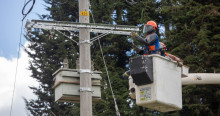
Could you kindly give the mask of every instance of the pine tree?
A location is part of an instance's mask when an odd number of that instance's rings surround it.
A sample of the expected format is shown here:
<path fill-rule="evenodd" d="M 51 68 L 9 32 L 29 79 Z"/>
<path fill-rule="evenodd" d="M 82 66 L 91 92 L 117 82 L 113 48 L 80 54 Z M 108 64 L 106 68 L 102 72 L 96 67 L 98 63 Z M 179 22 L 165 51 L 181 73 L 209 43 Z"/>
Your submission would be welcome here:
<path fill-rule="evenodd" d="M 117 102 L 121 115 L 125 115 L 130 113 L 128 108 L 129 103 L 125 102 L 128 97 L 127 84 L 127 80 L 123 80 L 121 76 L 123 74 L 125 66 L 128 61 L 128 57 L 126 53 L 130 48 L 125 36 L 108 35 L 107 37 L 101 38 L 100 42 L 103 49 L 104 54 L 108 69 L 111 82 L 113 89 Z M 99 62 L 103 62 L 100 50 L 98 43 L 98 41 L 96 41 L 92 47 L 92 59 L 94 60 L 96 69 L 101 71 L 103 72 L 102 77 L 102 81 L 103 85 L 102 90 L 102 101 L 94 106 L 94 115 L 100 116 L 109 115 L 115 115 L 115 109 L 113 100 L 109 86 L 104 65 L 104 64 Z M 106 1 L 108 0 L 98 1 L 93 0 L 91 1 L 92 11 L 96 23 L 102 23 L 111 24 L 115 23 L 120 24 L 125 24 L 125 22 L 120 18 L 124 13 L 123 9 L 124 5 L 124 2 L 120 1 Z M 108 9 L 106 10 L 100 10 L 102 9 Z"/>
<path fill-rule="evenodd" d="M 32 72 L 32 77 L 40 83 L 39 87 L 30 87 L 33 91 L 33 93 L 39 98 L 36 100 L 33 99 L 29 100 L 25 99 L 26 107 L 31 115 L 52 115 L 52 113 L 66 116 L 71 115 L 78 115 L 79 113 L 78 104 L 74 105 L 70 103 L 58 103 L 54 102 L 54 91 L 52 87 L 54 83 L 52 74 L 59 68 L 61 67 L 64 58 L 68 57 L 70 64 L 70 68 L 75 68 L 75 61 L 78 56 L 78 48 L 76 44 L 66 38 L 62 35 L 57 33 L 52 37 L 48 31 L 35 29 L 31 34 L 30 38 L 27 38 L 30 43 L 28 47 L 32 51 L 27 51 L 28 55 L 34 60 L 30 61 L 30 66 L 29 68 Z M 46 9 L 50 11 L 51 15 L 48 16 L 46 15 L 41 16 L 44 18 L 56 20 L 63 20 L 76 21 L 78 7 L 76 11 L 76 7 L 78 6 L 78 2 L 74 1 L 68 1 L 64 3 L 51 0 L 47 0 L 46 3 L 51 4 L 51 8 Z"/>
<path fill-rule="evenodd" d="M 203 1 L 189 0 L 187 1 L 181 0 L 177 1 L 173 1 L 172 5 L 166 7 L 165 11 L 171 14 L 171 18 L 169 22 L 170 28 L 169 32 L 170 36 L 166 39 L 168 47 L 171 53 L 176 55 L 183 59 L 185 64 L 190 67 L 190 72 L 196 73 L 200 72 L 201 73 L 208 73 L 219 72 L 219 64 L 220 56 L 219 52 L 220 48 L 219 43 L 219 35 L 217 31 L 219 31 L 219 18 L 220 14 L 218 4 L 219 6 L 219 1 Z M 219 91 L 220 85 L 201 85 L 197 86 L 183 86 L 183 110 L 180 111 L 181 115 L 191 115 L 204 116 L 211 115 L 209 116 L 219 115 L 220 109 Z"/>
<path fill-rule="evenodd" d="M 118 105 L 121 115 L 130 116 L 136 116 L 153 115 L 155 111 L 140 107 L 135 104 L 135 100 L 131 100 L 131 99 L 128 95 L 128 80 L 124 80 L 121 75 L 129 68 L 127 67 L 129 58 L 134 54 L 131 51 L 132 48 L 129 42 L 130 36 L 122 36 L 110 35 L 105 37 L 100 40 L 104 52 L 105 58 L 109 72 L 112 83 L 114 93 L 115 93 Z M 145 4 L 149 3 L 149 4 L 153 6 L 158 4 L 150 2 L 145 3 L 145 1 L 140 1 L 136 4 L 132 6 L 123 0 L 111 1 L 105 0 L 101 0 L 97 1 L 93 0 L 91 2 L 92 10 L 94 17 L 96 23 L 119 24 L 117 25 L 142 25 L 147 22 L 143 19 L 144 15 L 148 15 L 155 16 L 150 13 L 147 14 L 144 12 L 145 8 Z M 94 108 L 94 115 L 100 116 L 109 115 L 115 115 L 115 111 L 114 104 L 110 89 L 108 83 L 108 79 L 106 78 L 106 74 L 104 66 L 101 62 L 102 60 L 99 46 L 97 41 L 95 42 L 92 48 L 93 53 L 92 53 L 96 68 L 103 72 L 102 76 L 103 78 L 102 99 L 101 103 L 97 104 Z M 153 19 L 153 17 L 148 16 L 148 20 Z M 102 9 L 108 9 L 106 10 L 100 10 Z M 147 9 L 150 10 L 150 8 Z"/>

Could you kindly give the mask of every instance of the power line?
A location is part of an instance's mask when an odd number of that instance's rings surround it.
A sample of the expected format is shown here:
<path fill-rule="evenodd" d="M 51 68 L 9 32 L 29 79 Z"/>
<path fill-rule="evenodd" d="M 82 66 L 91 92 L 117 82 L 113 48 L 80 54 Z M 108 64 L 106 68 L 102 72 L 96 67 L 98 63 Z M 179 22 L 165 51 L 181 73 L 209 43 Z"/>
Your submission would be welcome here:
<path fill-rule="evenodd" d="M 133 1 L 135 0 L 129 0 L 131 1 L 127 0 L 126 1 L 128 4 L 133 5 L 137 3 L 138 2 Z"/>
<path fill-rule="evenodd" d="M 10 112 L 10 116 L 11 116 L 13 103 L 14 94 L 15 90 L 16 80 L 17 75 L 18 63 L 20 62 L 18 62 L 20 54 L 20 50 L 21 40 L 22 34 L 23 20 L 22 22 L 20 35 L 19 46 L 17 47 L 19 47 L 17 55 L 17 61 L 16 65 L 15 78 L 14 76 L 15 80 L 14 78 L 13 92 L 12 99 Z"/>
<path fill-rule="evenodd" d="M 115 106 L 116 114 L 118 116 L 120 116 L 120 114 L 116 100 L 115 96 L 113 92 L 113 89 L 112 88 L 110 79 L 107 67 L 104 57 L 103 52 L 99 38 L 98 40 L 99 44 L 102 56 L 104 64 L 106 71 L 109 83 L 112 94 Z"/>
<path fill-rule="evenodd" d="M 105 60 L 102 48 L 100 41 L 100 38 L 103 37 L 109 33 L 106 34 L 105 32 L 104 34 L 102 34 L 97 38 L 98 40 L 99 46 L 101 51 L 102 57 L 104 64 L 107 75 L 108 80 L 110 88 L 114 102 L 115 106 L 116 114 L 116 116 L 120 116 L 120 114 L 116 100 L 113 90 L 111 85 L 111 81 L 109 75 L 107 66 Z M 93 15 L 92 10 L 91 10 L 90 10 L 94 24 L 95 24 L 95 21 Z M 91 9 L 91 5 L 89 1 L 89 5 L 90 9 Z M 96 40 L 95 38 L 94 42 Z"/>
<path fill-rule="evenodd" d="M 66 35 L 60 31 L 59 30 L 55 30 L 58 32 L 69 39 L 74 42 L 78 45 L 79 43 Z"/>
<path fill-rule="evenodd" d="M 17 59 L 15 72 L 13 88 L 13 92 L 11 102 L 10 112 L 10 116 L 12 115 L 12 111 L 14 99 L 15 90 L 17 77 L 17 74 L 18 70 L 17 72 L 19 64 L 20 50 L 22 35 L 23 21 L 25 18 L 31 11 L 32 10 L 35 3 L 35 0 L 33 0 L 33 3 L 31 7 L 26 14 L 25 12 L 24 14 L 24 10 L 26 6 L 31 0 L 29 0 L 26 4 L 26 0 L 24 1 L 24 5 L 22 9 L 22 13 L 23 17 L 21 21 L 22 22 L 20 30 L 20 33 L 19 46 L 18 45 L 19 49 L 18 47 Z"/>
<path fill-rule="evenodd" d="M 23 20 L 22 18 L 22 22 L 26 17 L 32 10 L 35 3 L 35 0 L 33 0 L 32 4 L 32 5 L 28 11 L 27 13 L 24 13 L 25 8 L 32 0 L 29 0 L 26 4 L 26 0 L 25 1 L 25 2 L 24 6 L 22 10 Z"/>

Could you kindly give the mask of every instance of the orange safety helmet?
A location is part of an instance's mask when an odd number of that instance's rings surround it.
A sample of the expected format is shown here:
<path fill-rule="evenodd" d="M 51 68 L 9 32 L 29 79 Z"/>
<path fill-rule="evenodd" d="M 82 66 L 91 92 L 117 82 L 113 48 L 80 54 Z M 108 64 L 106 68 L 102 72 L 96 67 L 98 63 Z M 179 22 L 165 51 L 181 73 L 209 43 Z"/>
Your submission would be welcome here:
<path fill-rule="evenodd" d="M 158 29 L 158 27 L 155 21 L 148 21 L 146 25 L 151 25 L 152 26 L 154 30 Z"/>

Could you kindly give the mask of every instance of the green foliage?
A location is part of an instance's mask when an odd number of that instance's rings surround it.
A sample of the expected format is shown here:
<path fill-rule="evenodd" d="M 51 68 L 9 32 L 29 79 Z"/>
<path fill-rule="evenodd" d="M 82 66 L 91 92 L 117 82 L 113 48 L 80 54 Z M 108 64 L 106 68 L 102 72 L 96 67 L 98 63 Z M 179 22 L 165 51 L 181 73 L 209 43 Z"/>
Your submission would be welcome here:
<path fill-rule="evenodd" d="M 38 99 L 36 100 L 27 100 L 25 99 L 27 109 L 29 110 L 32 115 L 47 115 L 52 113 L 50 112 L 55 112 L 53 113 L 58 114 L 66 115 L 70 114 L 73 105 L 68 103 L 55 103 L 54 100 L 54 93 L 52 88 L 54 81 L 53 83 L 53 78 L 52 74 L 61 66 L 61 63 L 66 56 L 69 59 L 70 63 L 70 67 L 75 67 L 75 65 L 73 61 L 77 58 L 77 54 L 76 49 L 74 45 L 71 41 L 64 39 L 64 37 L 60 35 L 51 39 L 48 39 L 48 35 L 49 35 L 47 31 L 43 31 L 44 35 L 40 35 L 37 33 L 33 32 L 32 34 L 33 34 L 29 40 L 30 44 L 29 47 L 32 51 L 27 51 L 28 55 L 34 60 L 30 61 L 30 65 L 29 69 L 33 72 L 31 77 L 35 78 L 39 83 L 39 87 L 30 87 L 30 89 L 32 89 L 34 94 L 37 95 Z"/>
<path fill-rule="evenodd" d="M 33 90 L 33 93 L 39 98 L 36 100 L 29 100 L 25 99 L 26 107 L 30 114 L 35 115 L 52 115 L 52 113 L 66 116 L 75 114 L 80 111 L 78 111 L 76 105 L 74 105 L 70 103 L 58 103 L 54 102 L 54 92 L 52 88 L 54 83 L 52 74 L 59 68 L 60 68 L 62 64 L 61 63 L 66 56 L 69 60 L 69 64 L 71 68 L 75 67 L 75 61 L 77 57 L 78 59 L 78 49 L 76 46 L 76 44 L 71 41 L 67 39 L 62 35 L 56 32 L 54 36 L 50 36 L 49 32 L 44 30 L 40 31 L 38 30 L 34 30 L 31 34 L 30 38 L 27 38 L 30 43 L 29 47 L 28 48 L 32 51 L 27 51 L 28 55 L 34 60 L 30 61 L 30 65 L 29 69 L 33 72 L 31 77 L 35 78 L 39 83 L 39 87 L 31 87 L 29 88 Z M 76 17 L 76 14 L 71 14 L 71 12 L 67 13 L 67 11 L 65 15 L 67 17 L 62 16 L 57 12 L 64 12 L 63 10 L 71 8 L 74 9 L 72 6 L 68 6 L 71 4 L 74 5 L 72 1 L 69 2 L 61 5 L 57 5 L 59 3 L 54 3 L 48 0 L 47 3 L 51 4 L 52 7 L 47 10 L 51 11 L 51 15 L 42 17 L 55 20 L 64 20 L 63 18 L 70 21 L 75 20 L 77 20 L 72 17 L 67 15 L 71 15 Z M 54 10 L 56 6 L 56 5 L 62 8 L 60 9 Z M 75 5 L 79 3 L 75 1 Z M 57 13 L 60 15 L 53 15 Z M 78 12 L 78 9 L 75 11 Z"/>
<path fill-rule="evenodd" d="M 197 72 L 204 73 L 208 73 L 219 72 L 219 63 L 220 57 L 218 53 L 220 52 L 219 46 L 220 48 L 219 40 L 217 40 L 219 31 L 219 19 L 220 15 L 218 6 L 220 2 L 216 1 L 211 1 L 213 2 L 202 0 L 204 1 L 199 1 L 191 0 L 187 1 L 183 0 L 177 1 L 172 1 L 172 5 L 168 7 L 164 12 L 166 13 L 170 13 L 171 16 L 169 22 L 171 26 L 168 30 L 170 36 L 166 40 L 168 48 L 172 53 L 178 56 L 184 60 L 184 64 L 188 65 L 190 68 L 190 72 L 197 73 Z M 220 115 L 220 105 L 219 107 L 220 101 L 219 96 L 215 94 L 219 92 L 220 86 L 218 85 L 202 85 L 197 86 L 183 86 L 183 104 L 184 104 L 183 108 L 180 112 L 181 115 L 200 116 L 208 116 L 206 115 L 215 116 Z"/>

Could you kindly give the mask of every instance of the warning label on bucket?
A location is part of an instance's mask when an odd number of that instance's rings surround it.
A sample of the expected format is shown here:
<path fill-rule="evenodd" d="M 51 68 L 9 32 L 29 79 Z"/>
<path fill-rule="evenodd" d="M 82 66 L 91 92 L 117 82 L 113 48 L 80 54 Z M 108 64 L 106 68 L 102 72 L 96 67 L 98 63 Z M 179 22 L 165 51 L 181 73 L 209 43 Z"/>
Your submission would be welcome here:
<path fill-rule="evenodd" d="M 140 88 L 140 101 L 146 101 L 151 100 L 151 87 L 146 87 L 144 88 Z"/>

